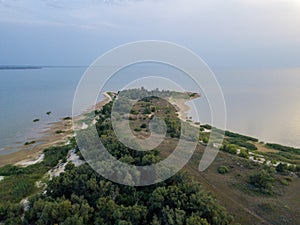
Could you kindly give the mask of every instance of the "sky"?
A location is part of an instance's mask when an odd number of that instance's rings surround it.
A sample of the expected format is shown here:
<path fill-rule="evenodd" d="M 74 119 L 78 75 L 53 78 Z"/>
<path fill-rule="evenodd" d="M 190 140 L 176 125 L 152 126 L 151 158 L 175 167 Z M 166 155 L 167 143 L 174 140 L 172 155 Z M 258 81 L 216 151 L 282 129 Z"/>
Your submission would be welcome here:
<path fill-rule="evenodd" d="M 161 40 L 173 42 L 186 47 L 198 54 L 209 66 L 217 68 L 283 68 L 300 67 L 300 0 L 294 0 L 83 0 L 0 0 L 0 65 L 88 65 L 105 52 L 119 45 L 129 42 L 144 40 Z"/>

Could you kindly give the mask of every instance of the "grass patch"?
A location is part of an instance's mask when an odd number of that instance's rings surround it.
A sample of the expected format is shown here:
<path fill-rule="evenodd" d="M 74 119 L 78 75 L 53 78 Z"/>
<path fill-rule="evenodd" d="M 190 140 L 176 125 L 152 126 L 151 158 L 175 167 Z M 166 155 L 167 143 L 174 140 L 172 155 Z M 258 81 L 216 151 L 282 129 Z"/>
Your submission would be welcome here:
<path fill-rule="evenodd" d="M 72 143 L 71 145 L 52 147 L 48 148 L 44 150 L 45 157 L 43 161 L 39 163 L 25 167 L 18 166 L 12 165 L 7 165 L 0 168 L 0 175 L 6 178 L 0 182 L 0 202 L 14 202 L 16 203 L 20 201 L 24 198 L 29 196 L 37 192 L 38 188 L 35 186 L 35 182 L 42 179 L 45 173 L 52 168 L 57 165 L 60 160 L 66 160 L 66 158 L 68 151 L 75 147 Z"/>

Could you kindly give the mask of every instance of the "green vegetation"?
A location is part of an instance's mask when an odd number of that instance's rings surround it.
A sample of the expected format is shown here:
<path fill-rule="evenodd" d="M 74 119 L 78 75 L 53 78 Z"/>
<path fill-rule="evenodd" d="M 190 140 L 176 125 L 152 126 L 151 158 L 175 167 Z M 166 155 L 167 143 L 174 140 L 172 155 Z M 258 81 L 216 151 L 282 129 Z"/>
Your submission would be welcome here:
<path fill-rule="evenodd" d="M 213 129 L 211 128 L 213 127 L 207 124 L 203 125 L 200 125 L 201 128 L 204 128 L 209 130 Z"/>
<path fill-rule="evenodd" d="M 243 139 L 237 138 L 229 138 L 225 140 L 227 141 L 227 142 L 231 144 L 237 145 L 244 148 L 251 150 L 257 150 L 257 147 L 253 144 L 248 142 Z"/>
<path fill-rule="evenodd" d="M 64 131 L 60 130 L 56 130 L 55 133 L 58 134 L 64 133 Z"/>
<path fill-rule="evenodd" d="M 42 178 L 47 171 L 57 165 L 59 161 L 65 161 L 68 150 L 77 147 L 73 145 L 45 149 L 45 158 L 43 162 L 23 168 L 11 165 L 0 168 L 0 175 L 8 176 L 0 184 L 0 200 L 6 204 L 0 204 L 0 221 L 5 223 L 26 224 L 94 224 L 108 225 L 119 224 L 172 224 L 176 225 L 195 224 L 230 224 L 232 219 L 210 194 L 202 189 L 199 183 L 194 182 L 187 174 L 179 173 L 165 181 L 151 186 L 139 187 L 124 186 L 114 183 L 105 179 L 98 174 L 86 163 L 78 167 L 68 163 L 63 174 L 48 181 L 45 192 L 41 194 L 34 183 Z M 118 159 L 137 165 L 146 165 L 160 161 L 159 151 L 138 152 L 125 146 L 119 142 L 113 131 L 109 118 L 112 104 L 108 103 L 99 113 L 99 120 L 96 125 L 99 136 L 108 150 Z M 26 212 L 21 208 L 18 202 L 22 199 L 31 195 Z M 173 127 L 176 123 L 171 117 L 167 123 Z M 88 134 L 89 129 L 82 130 Z M 14 193 L 7 193 L 12 189 Z M 7 201 L 11 202 L 7 208 Z M 14 188 L 17 184 L 19 188 Z"/>
<path fill-rule="evenodd" d="M 97 175 L 87 164 L 76 168 L 69 169 L 62 175 L 53 179 L 48 185 L 46 195 L 39 195 L 35 196 L 30 199 L 30 209 L 25 212 L 24 222 L 30 224 L 34 223 L 49 224 L 59 223 L 70 224 L 154 224 L 155 221 L 159 224 L 184 224 L 196 217 L 210 224 L 228 224 L 231 220 L 223 208 L 216 204 L 215 200 L 206 192 L 203 191 L 198 184 L 191 181 L 184 175 L 180 174 L 162 183 L 147 187 L 138 188 L 119 185 L 106 180 Z"/>
<path fill-rule="evenodd" d="M 261 193 L 270 195 L 274 194 L 273 188 L 273 184 L 275 180 L 274 177 L 274 176 L 271 172 L 264 169 L 258 172 L 254 173 L 249 176 L 249 182 L 255 189 Z"/>
<path fill-rule="evenodd" d="M 53 112 L 49 111 L 45 113 L 47 114 L 48 115 L 49 115 Z"/>
<path fill-rule="evenodd" d="M 225 136 L 234 138 L 238 138 L 240 140 L 250 141 L 254 142 L 258 142 L 258 139 L 251 137 L 243 135 L 236 133 L 231 132 L 229 131 L 225 131 Z"/>
<path fill-rule="evenodd" d="M 249 157 L 249 153 L 244 149 L 240 149 L 240 153 L 237 155 L 240 157 L 248 159 Z"/>
<path fill-rule="evenodd" d="M 65 168 L 65 172 L 49 181 L 45 175 L 50 169 L 65 161 L 68 151 L 75 148 L 79 157 L 83 159 L 73 138 L 70 145 L 49 148 L 44 150 L 45 157 L 43 162 L 26 167 L 22 167 L 10 165 L 0 168 L 0 176 L 5 176 L 4 180 L 0 181 L 0 223 L 9 224 L 107 224 L 178 224 L 186 225 L 229 224 L 233 223 L 233 219 L 219 203 L 223 204 L 245 224 L 252 224 L 254 220 L 264 216 L 264 211 L 258 209 L 263 206 L 269 206 L 265 211 L 280 215 L 280 211 L 287 203 L 275 207 L 283 198 L 279 199 L 285 192 L 297 184 L 288 185 L 292 182 L 298 182 L 295 173 L 300 172 L 300 166 L 296 164 L 290 166 L 286 163 L 280 163 L 276 168 L 253 162 L 249 158 L 249 150 L 255 150 L 256 144 L 256 139 L 226 131 L 226 138 L 219 154 L 209 170 L 199 174 L 198 170 L 199 160 L 203 154 L 204 146 L 199 144 L 191 162 L 185 169 L 193 174 L 193 179 L 183 171 L 165 181 L 157 184 L 144 187 L 132 187 L 120 185 L 107 180 L 98 174 L 87 164 L 76 167 L 72 163 L 68 163 Z M 150 120 L 154 115 L 161 116 L 167 125 L 167 137 L 157 149 L 145 152 L 136 151 L 127 147 L 120 142 L 113 131 L 110 117 L 112 102 L 108 103 L 99 111 L 94 112 L 99 118 L 96 124 L 98 134 L 108 151 L 120 161 L 139 166 L 148 165 L 159 162 L 176 148 L 181 129 L 176 110 L 157 98 L 148 97 L 136 103 L 129 116 L 131 128 L 140 135 L 147 135 Z M 269 160 L 285 162 L 284 158 L 297 163 L 300 158 L 295 157 L 295 151 L 289 151 L 258 153 L 264 156 Z M 210 132 L 200 132 L 199 140 L 207 144 Z M 29 202 L 25 211 L 20 201 L 28 197 Z M 39 188 L 34 184 L 39 180 L 47 184 Z M 202 181 L 204 177 L 204 187 L 210 192 L 205 191 L 199 183 L 192 180 Z M 208 125 L 201 125 L 200 130 L 213 129 Z M 139 92 L 135 90 L 126 94 L 137 96 Z M 230 198 L 240 204 L 236 205 L 225 198 Z M 89 136 L 90 127 L 82 131 Z M 262 199 L 257 208 L 255 198 Z M 133 175 L 129 173 L 128 179 L 136 179 Z M 219 194 L 220 186 L 225 195 Z M 218 203 L 214 198 L 209 192 L 218 198 Z M 222 177 L 215 173 L 226 174 Z M 271 223 L 279 220 L 267 220 Z M 200 128 L 190 129 L 194 132 Z M 171 94 L 165 90 L 166 96 Z M 246 208 L 247 204 L 254 208 Z M 107 170 L 111 166 L 107 163 Z M 242 218 L 245 214 L 248 218 Z"/>
<path fill-rule="evenodd" d="M 229 171 L 228 167 L 224 166 L 220 166 L 219 168 L 218 166 L 218 173 L 223 174 L 225 174 L 229 172 Z"/>
<path fill-rule="evenodd" d="M 237 146 L 232 144 L 227 144 L 229 145 L 223 145 L 221 148 L 222 151 L 227 152 L 231 154 L 235 154 L 233 155 L 237 154 Z"/>
<path fill-rule="evenodd" d="M 59 160 L 65 160 L 68 150 L 72 149 L 73 145 L 67 145 L 69 146 L 54 147 L 48 148 L 44 150 L 45 157 L 43 162 L 25 167 L 16 166 L 12 165 L 8 165 L 0 168 L 0 176 L 5 176 L 5 179 L 0 182 L 0 198 L 1 202 L 9 201 L 10 202 L 18 202 L 22 199 L 32 194 L 39 189 L 33 184 L 44 176 L 46 172 L 58 164 Z"/>
<path fill-rule="evenodd" d="M 36 143 L 36 141 L 32 140 L 34 141 L 25 142 L 24 144 L 25 146 L 30 145 Z"/>
<path fill-rule="evenodd" d="M 270 159 L 283 162 L 293 164 L 297 166 L 298 164 L 300 167 L 300 159 L 297 154 L 288 152 L 284 152 L 280 151 L 278 152 L 259 152 L 259 154 L 260 154 L 266 157 L 266 158 L 270 158 Z"/>
<path fill-rule="evenodd" d="M 64 117 L 63 120 L 71 120 L 73 118 L 69 117 Z"/>
<path fill-rule="evenodd" d="M 299 155 L 300 153 L 300 149 L 295 148 L 291 147 L 283 146 L 278 144 L 268 143 L 264 145 L 269 148 L 274 149 L 281 151 L 286 152 L 297 154 Z"/>
<path fill-rule="evenodd" d="M 34 119 L 33 122 L 37 122 L 41 120 L 39 119 Z"/>

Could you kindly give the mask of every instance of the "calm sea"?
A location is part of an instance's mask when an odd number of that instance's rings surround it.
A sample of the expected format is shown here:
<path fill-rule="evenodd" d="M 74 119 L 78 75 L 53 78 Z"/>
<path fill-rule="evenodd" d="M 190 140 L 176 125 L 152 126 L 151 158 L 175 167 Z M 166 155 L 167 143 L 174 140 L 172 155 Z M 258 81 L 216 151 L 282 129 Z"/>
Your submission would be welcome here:
<path fill-rule="evenodd" d="M 292 146 L 300 147 L 300 69 L 278 69 L 274 70 L 214 70 L 224 93 L 227 107 L 227 129 L 256 137 L 263 141 L 274 142 Z M 46 128 L 47 123 L 56 121 L 60 118 L 72 115 L 72 103 L 77 84 L 86 68 L 45 68 L 43 69 L 17 70 L 0 70 L 0 154 L 4 154 L 4 148 L 20 144 L 39 135 L 39 132 Z M 199 116 L 201 122 L 209 122 L 210 118 L 205 106 L 205 96 L 195 101 L 201 112 Z M 126 77 L 139 77 L 142 73 L 149 75 L 143 67 L 124 70 Z M 117 77 L 111 80 L 112 84 L 107 86 L 106 90 L 117 90 L 126 83 L 125 79 Z M 172 70 L 168 70 L 166 76 L 173 80 Z M 41 119 L 36 123 L 32 123 L 35 118 Z M 184 78 L 179 78 L 179 82 L 184 83 Z M 46 115 L 46 111 L 51 111 L 51 115 Z M 158 75 L 158 71 L 153 74 Z"/>

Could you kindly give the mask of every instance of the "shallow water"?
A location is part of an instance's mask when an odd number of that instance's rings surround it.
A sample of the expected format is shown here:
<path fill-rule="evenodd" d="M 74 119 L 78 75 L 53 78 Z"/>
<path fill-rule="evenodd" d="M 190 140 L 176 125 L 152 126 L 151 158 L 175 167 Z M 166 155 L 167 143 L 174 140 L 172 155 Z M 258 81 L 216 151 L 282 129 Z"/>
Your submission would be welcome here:
<path fill-rule="evenodd" d="M 299 101 L 300 91 L 300 69 L 289 69 L 281 70 L 214 70 L 221 86 L 226 100 L 228 121 L 227 129 L 256 137 L 264 141 L 275 142 L 287 145 L 300 147 L 300 105 Z M 50 68 L 46 69 L 26 70 L 0 70 L 0 151 L 7 147 L 23 143 L 31 138 L 35 138 L 42 129 L 46 127 L 46 124 L 72 114 L 72 103 L 77 84 L 85 70 L 84 68 Z M 205 97 L 195 100 L 200 113 L 199 117 L 201 122 L 210 123 L 210 115 Z M 149 75 L 148 68 L 139 67 L 122 71 L 133 79 L 142 73 Z M 160 70 L 160 73 L 166 72 L 167 77 L 189 88 L 189 82 L 183 78 L 177 78 L 169 75 L 177 72 L 170 69 L 165 71 Z M 124 77 L 111 80 L 112 84 L 105 90 L 118 90 L 126 81 Z M 33 123 L 34 118 L 40 118 L 39 122 Z M 46 111 L 51 111 L 50 116 L 46 115 Z M 195 117 L 195 112 L 190 112 L 191 116 Z M 196 90 L 191 85 L 191 91 Z"/>

